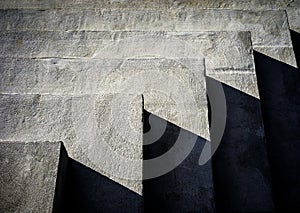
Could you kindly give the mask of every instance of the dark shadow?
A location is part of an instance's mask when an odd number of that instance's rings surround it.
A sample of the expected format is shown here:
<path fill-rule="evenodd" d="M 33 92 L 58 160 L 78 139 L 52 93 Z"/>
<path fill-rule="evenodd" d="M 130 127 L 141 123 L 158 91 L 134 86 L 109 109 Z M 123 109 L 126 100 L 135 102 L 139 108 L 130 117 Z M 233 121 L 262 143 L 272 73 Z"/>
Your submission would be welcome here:
<path fill-rule="evenodd" d="M 143 147 L 143 159 L 145 160 L 154 158 L 159 156 L 163 154 L 169 150 L 175 143 L 178 136 L 181 128 L 168 122 L 167 121 L 167 126 L 163 134 L 159 139 L 158 141 L 150 145 L 144 146 Z M 144 115 L 143 131 L 145 133 L 151 130 L 151 127 L 148 121 L 150 115 L 155 116 L 158 122 L 163 121 L 161 122 L 166 122 L 161 118 L 150 113 L 145 110 L 144 110 L 143 116 Z"/>
<path fill-rule="evenodd" d="M 142 206 L 143 198 L 138 194 L 115 182 L 91 169 L 80 163 L 70 158 L 68 159 L 67 182 L 65 186 L 64 185 L 66 191 L 64 198 L 63 212 L 126 212 L 130 213 L 135 212 L 142 212 Z"/>
<path fill-rule="evenodd" d="M 54 200 L 53 207 L 53 212 L 56 213 L 63 212 L 64 209 L 63 208 L 65 200 L 64 200 L 67 195 L 66 194 L 67 175 L 68 167 L 68 163 L 69 159 L 67 153 L 67 152 L 62 142 L 61 143 L 61 147 L 59 159 L 58 171 L 57 176 L 56 183 Z"/>
<path fill-rule="evenodd" d="M 213 171 L 216 200 L 216 206 L 217 212 L 272 212 L 274 208 L 272 193 L 270 174 L 264 136 L 260 103 L 258 99 L 222 83 L 223 89 L 225 94 L 227 107 L 227 114 L 225 131 L 223 137 L 219 146 L 213 157 Z M 207 77 L 206 81 L 209 89 L 209 84 L 215 84 L 217 81 L 211 78 Z"/>
<path fill-rule="evenodd" d="M 300 212 L 300 128 L 300 78 L 299 71 L 293 67 L 257 52 L 254 52 L 255 63 L 256 67 L 258 84 L 261 100 L 261 104 L 267 141 L 267 146 L 273 181 L 273 186 L 274 196 L 277 212 Z M 295 42 L 295 36 L 293 36 L 293 42 Z"/>
<path fill-rule="evenodd" d="M 291 38 L 292 42 L 295 55 L 297 63 L 297 66 L 299 69 L 300 65 L 300 33 L 298 33 L 292 30 L 290 30 Z"/>
<path fill-rule="evenodd" d="M 143 182 L 144 212 L 214 212 L 214 199 L 212 173 L 211 163 L 210 161 L 203 166 L 199 166 L 198 163 L 199 158 L 206 140 L 200 137 L 196 137 L 195 145 L 192 151 L 189 155 L 178 167 L 166 174 L 156 178 L 145 180 Z M 144 145 L 143 150 L 144 159 L 152 159 L 166 152 L 174 145 L 182 129 L 174 124 L 167 122 L 167 126 L 163 134 L 155 143 L 148 145 Z M 151 130 L 148 120 L 150 113 L 145 111 L 144 114 L 144 131 L 147 132 Z M 157 122 L 163 121 L 163 119 L 156 116 Z M 142 172 L 146 172 L 144 166 Z"/>

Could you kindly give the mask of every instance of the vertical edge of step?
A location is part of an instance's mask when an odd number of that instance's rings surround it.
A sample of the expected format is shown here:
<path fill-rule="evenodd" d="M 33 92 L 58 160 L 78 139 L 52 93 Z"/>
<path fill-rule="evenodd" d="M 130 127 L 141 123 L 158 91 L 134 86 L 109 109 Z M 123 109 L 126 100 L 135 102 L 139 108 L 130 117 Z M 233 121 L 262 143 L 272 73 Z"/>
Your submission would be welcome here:
<path fill-rule="evenodd" d="M 66 190 L 67 179 L 68 163 L 68 155 L 66 150 L 63 144 L 63 142 L 60 142 L 60 154 L 59 158 L 57 175 L 55 191 L 54 199 L 53 204 L 53 213 L 62 212 L 66 210 L 64 205 Z"/>

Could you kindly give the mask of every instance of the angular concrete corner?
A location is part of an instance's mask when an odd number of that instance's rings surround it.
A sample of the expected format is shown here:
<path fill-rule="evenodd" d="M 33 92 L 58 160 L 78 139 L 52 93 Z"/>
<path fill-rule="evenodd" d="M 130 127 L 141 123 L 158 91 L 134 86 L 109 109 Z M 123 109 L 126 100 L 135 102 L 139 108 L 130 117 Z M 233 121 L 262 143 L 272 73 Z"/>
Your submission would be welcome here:
<path fill-rule="evenodd" d="M 69 96 L 39 95 L 1 95 L 0 101 L 1 109 L 1 115 L 0 122 L 2 125 L 0 129 L 1 141 L 63 141 L 70 157 L 88 166 L 98 172 L 105 175 L 118 182 L 139 193 L 143 192 L 142 191 L 141 181 L 142 177 L 142 99 L 140 95 L 100 94 L 101 95 L 79 96 L 75 97 Z"/>
<path fill-rule="evenodd" d="M 61 177 L 58 177 L 60 160 L 60 154 L 63 147 L 62 143 L 56 142 L 38 142 L 34 143 L 14 142 L 6 142 L 0 141 L 0 201 L 1 211 L 6 212 L 51 212 L 57 210 L 58 204 L 54 209 L 53 207 L 57 180 Z"/>

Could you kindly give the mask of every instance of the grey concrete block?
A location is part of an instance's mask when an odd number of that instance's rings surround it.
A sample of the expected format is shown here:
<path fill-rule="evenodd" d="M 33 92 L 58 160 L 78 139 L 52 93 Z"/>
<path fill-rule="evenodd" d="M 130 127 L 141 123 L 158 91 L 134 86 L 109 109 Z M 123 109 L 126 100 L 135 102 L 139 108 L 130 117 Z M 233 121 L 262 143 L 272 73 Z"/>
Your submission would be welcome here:
<path fill-rule="evenodd" d="M 0 102 L 1 115 L 0 118 L 0 141 L 64 141 L 67 151 L 72 158 L 107 176 L 112 179 L 141 194 L 142 190 L 141 180 L 142 172 L 142 100 L 140 96 L 136 95 L 116 94 L 75 96 L 33 95 L 18 95 L 1 95 Z"/>
<path fill-rule="evenodd" d="M 5 58 L 1 61 L 2 83 L 0 87 L 2 92 L 8 93 L 12 92 L 25 93 L 52 93 L 56 94 L 75 93 L 75 85 L 82 85 L 76 90 L 82 94 L 94 93 L 101 84 L 99 82 L 116 67 L 122 65 L 124 59 L 148 56 L 155 57 L 160 57 L 179 60 L 184 64 L 184 60 L 190 58 L 205 58 L 206 73 L 208 76 L 214 73 L 227 73 L 234 76 L 237 72 L 255 73 L 252 52 L 250 36 L 249 32 L 128 32 L 31 32 L 16 33 L 2 32 L 0 39 L 4 44 L 0 53 L 2 57 L 21 57 L 21 59 L 15 60 Z M 259 96 L 257 90 L 253 90 L 249 93 L 255 97 Z M 241 89 L 239 85 L 235 84 L 229 84 L 232 86 Z M 217 79 L 227 84 L 226 79 Z M 36 60 L 29 60 L 32 56 Z"/>
<path fill-rule="evenodd" d="M 30 0 L 24 1 L 18 1 L 4 0 L 0 2 L 0 9 L 47 9 L 64 8 L 65 10 L 70 9 L 93 9 L 97 8 L 102 9 L 132 8 L 139 9 L 150 9 L 148 8 L 157 9 L 196 9 L 220 9 L 243 10 L 263 11 L 264 10 L 287 10 L 288 17 L 291 29 L 299 32 L 299 21 L 297 22 L 299 15 L 299 10 L 300 0 L 292 1 L 284 0 L 286 1 L 277 0 L 273 1 L 265 0 L 264 1 L 258 0 L 245 1 L 227 0 L 207 1 L 209 0 L 193 1 L 183 1 L 179 0 L 175 1 L 170 1 L 148 0 L 141 3 L 138 1 L 127 0 L 125 1 L 113 1 L 109 0 L 105 1 L 83 0 L 73 1 L 68 0 L 60 1 L 50 0 L 52 1 L 45 1 L 47 0 L 39 1 Z"/>
<path fill-rule="evenodd" d="M 62 148 L 62 144 L 60 143 L 41 142 L 33 143 L 9 142 L 0 142 L 0 201 L 1 211 L 6 212 L 52 212 L 54 200 L 55 190 L 58 174 L 58 168 L 60 156 L 60 152 Z"/>
<path fill-rule="evenodd" d="M 290 7 L 287 9 L 287 13 L 289 18 L 289 25 L 291 29 L 299 33 L 300 33 L 300 1 L 298 5 L 294 7 Z"/>
<path fill-rule="evenodd" d="M 115 93 L 144 94 L 145 100 L 145 109 L 204 138 L 209 139 L 206 106 L 207 106 L 204 76 L 205 75 L 203 57 L 207 57 L 205 62 L 206 73 L 209 77 L 212 73 L 217 79 L 220 74 L 238 77 L 238 73 L 250 74 L 255 75 L 253 62 L 251 41 L 249 32 L 192 32 L 158 32 L 154 33 L 140 32 L 121 32 L 117 33 L 101 32 L 39 32 L 33 33 L 24 32 L 20 33 L 2 33 L 2 41 L 7 40 L 7 46 L 3 52 L 3 57 L 28 57 L 30 58 L 13 60 L 6 58 L 1 64 L 2 78 L 1 91 L 7 93 L 43 93 L 76 95 L 81 94 Z M 231 81 L 224 78 L 219 80 L 257 97 L 258 93 L 255 82 L 248 87 L 237 81 Z M 36 45 L 37 49 L 31 51 L 30 47 L 35 45 L 30 43 L 25 49 L 20 49 L 16 43 L 20 39 L 24 43 L 40 39 L 41 45 Z M 76 42 L 85 44 L 77 51 Z M 92 57 L 86 56 L 84 52 L 93 52 Z M 80 58 L 66 59 L 75 55 Z M 34 56 L 40 59 L 29 60 Z M 172 107 L 167 110 L 166 106 Z M 42 57 L 51 57 L 46 59 Z"/>
<path fill-rule="evenodd" d="M 280 49 L 282 47 L 292 47 L 288 29 L 288 23 L 285 11 L 272 10 L 262 11 L 219 10 L 207 9 L 166 10 L 152 9 L 142 10 L 120 9 L 115 9 L 83 10 L 74 9 L 70 10 L 46 10 L 42 11 L 36 10 L 1 10 L 1 13 L 5 13 L 5 22 L 0 25 L 2 30 L 24 31 L 25 30 L 36 30 L 40 31 L 53 30 L 73 30 L 96 31 L 114 30 L 147 31 L 252 31 L 253 47 L 268 47 L 276 46 Z M 293 57 L 287 59 L 273 54 L 272 57 L 295 66 L 296 65 Z"/>

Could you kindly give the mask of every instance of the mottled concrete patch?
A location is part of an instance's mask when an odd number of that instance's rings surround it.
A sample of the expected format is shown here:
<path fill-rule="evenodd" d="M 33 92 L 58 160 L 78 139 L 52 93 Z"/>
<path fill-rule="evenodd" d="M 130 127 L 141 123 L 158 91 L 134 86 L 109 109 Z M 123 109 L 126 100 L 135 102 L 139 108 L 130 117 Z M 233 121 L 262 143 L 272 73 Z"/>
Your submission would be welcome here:
<path fill-rule="evenodd" d="M 58 171 L 58 167 L 61 147 L 61 143 L 51 143 L 47 142 L 33 143 L 24 143 L 12 141 L 13 142 L 0 142 L 0 201 L 1 211 L 6 212 L 52 212 L 53 206 L 56 182 Z"/>

